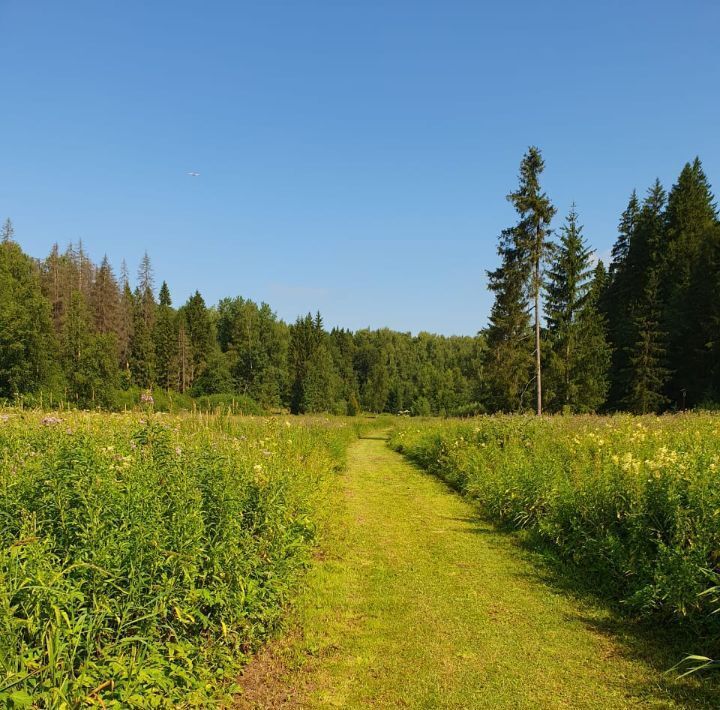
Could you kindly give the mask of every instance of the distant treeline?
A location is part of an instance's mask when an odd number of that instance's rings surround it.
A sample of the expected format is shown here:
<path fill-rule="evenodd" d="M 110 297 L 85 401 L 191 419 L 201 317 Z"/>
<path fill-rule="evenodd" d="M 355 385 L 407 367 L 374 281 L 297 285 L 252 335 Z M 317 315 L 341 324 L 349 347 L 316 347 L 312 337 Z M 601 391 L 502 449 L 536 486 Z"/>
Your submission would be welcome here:
<path fill-rule="evenodd" d="M 303 316 L 290 326 L 278 318 L 269 306 L 241 298 L 225 298 L 209 309 L 198 291 L 176 309 L 165 281 L 156 293 L 150 259 L 143 257 L 133 289 L 124 264 L 118 280 L 106 257 L 99 265 L 93 264 L 81 246 L 70 245 L 63 253 L 55 245 L 47 258 L 38 261 L 24 254 L 14 239 L 12 223 L 4 225 L 0 256 L 0 398 L 12 401 L 20 396 L 33 403 L 63 403 L 85 407 L 122 408 L 154 395 L 155 404 L 191 407 L 194 399 L 206 404 L 238 404 L 243 412 L 284 407 L 294 412 L 358 413 L 361 409 L 374 412 L 407 410 L 417 414 L 454 413 L 474 401 L 480 388 L 482 338 L 446 337 L 422 333 L 417 336 L 386 330 L 325 330 L 320 314 Z"/>
<path fill-rule="evenodd" d="M 627 410 L 645 412 L 712 404 L 720 400 L 720 226 L 713 195 L 699 159 L 686 165 L 668 195 L 657 180 L 642 201 L 633 193 L 621 220 L 609 270 L 593 258 L 574 205 L 551 241 L 550 223 L 556 211 L 538 183 L 544 165 L 538 149 L 530 148 L 521 165 L 519 189 L 507 197 L 518 210 L 518 224 L 502 232 L 499 245 L 500 267 L 487 275 L 495 300 L 488 327 L 473 337 L 451 337 L 380 330 L 325 329 L 319 312 L 285 324 L 268 306 L 238 297 L 225 299 L 209 308 L 198 291 L 177 309 L 165 280 L 156 292 L 150 258 L 144 255 L 133 288 L 124 262 L 118 279 L 106 257 L 98 266 L 89 259 L 81 244 L 61 251 L 56 244 L 45 259 L 32 259 L 17 244 L 10 219 L 4 224 L 0 249 L 0 399 L 114 408 L 135 404 L 152 392 L 157 403 L 190 406 L 200 397 L 205 404 L 239 402 L 244 411 L 283 407 L 295 412 L 357 413 L 361 410 L 455 415 L 489 411 L 520 411 L 534 407 L 536 353 L 532 316 L 537 296 L 543 377 L 543 401 L 547 411 Z"/>

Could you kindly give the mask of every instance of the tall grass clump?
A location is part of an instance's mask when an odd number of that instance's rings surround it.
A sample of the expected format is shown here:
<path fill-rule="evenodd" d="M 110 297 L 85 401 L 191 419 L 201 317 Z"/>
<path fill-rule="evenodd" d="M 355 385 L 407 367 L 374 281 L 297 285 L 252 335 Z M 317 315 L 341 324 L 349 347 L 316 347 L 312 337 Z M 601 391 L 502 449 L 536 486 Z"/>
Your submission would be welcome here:
<path fill-rule="evenodd" d="M 228 684 L 242 662 L 276 626 L 303 567 L 307 565 L 321 510 L 321 496 L 355 431 L 352 426 L 320 420 L 292 423 L 282 420 L 63 413 L 0 412 L 0 707 L 145 707 L 212 706 L 233 688 Z"/>
<path fill-rule="evenodd" d="M 539 419 L 507 416 L 478 418 L 465 422 L 410 422 L 397 428 L 390 439 L 393 447 L 477 502 L 483 514 L 503 526 L 528 530 L 534 539 L 579 570 L 598 593 L 621 602 L 630 611 L 657 618 L 691 620 L 707 631 L 716 629 L 720 564 L 720 416 L 705 413 L 659 417 L 555 417 Z"/>

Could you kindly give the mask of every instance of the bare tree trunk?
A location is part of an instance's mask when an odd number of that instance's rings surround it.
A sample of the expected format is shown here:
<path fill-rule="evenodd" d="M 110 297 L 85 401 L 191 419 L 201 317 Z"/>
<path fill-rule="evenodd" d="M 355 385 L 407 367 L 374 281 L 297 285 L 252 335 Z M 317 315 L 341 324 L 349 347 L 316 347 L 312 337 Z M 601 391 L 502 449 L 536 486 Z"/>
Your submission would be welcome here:
<path fill-rule="evenodd" d="M 536 280 L 535 295 L 535 336 L 536 358 L 536 372 L 537 394 L 537 415 L 542 416 L 542 391 L 540 337 L 540 289 Z"/>

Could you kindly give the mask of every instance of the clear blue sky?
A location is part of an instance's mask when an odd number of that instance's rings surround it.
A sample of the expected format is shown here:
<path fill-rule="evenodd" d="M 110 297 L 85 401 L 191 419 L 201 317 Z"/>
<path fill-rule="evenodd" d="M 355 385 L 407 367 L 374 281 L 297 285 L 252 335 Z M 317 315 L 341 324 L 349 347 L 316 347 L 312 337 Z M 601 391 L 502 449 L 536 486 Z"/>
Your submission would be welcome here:
<path fill-rule="evenodd" d="M 319 307 L 328 325 L 472 334 L 485 324 L 491 303 L 484 270 L 494 267 L 497 234 L 515 218 L 504 196 L 515 186 L 518 164 L 529 143 L 540 145 L 546 160 L 545 186 L 562 216 L 575 199 L 589 239 L 602 256 L 610 250 L 619 216 L 633 186 L 643 192 L 657 175 L 668 188 L 686 161 L 700 154 L 710 179 L 720 191 L 720 4 L 715 0 L 549 1 L 483 2 L 479 0 L 258 0 L 254 2 L 199 0 L 0 0 L 0 218 L 12 217 L 19 243 L 33 256 L 45 256 L 52 243 L 83 239 L 94 260 L 107 253 L 117 268 L 124 256 L 133 272 L 146 248 L 159 280 L 166 278 L 177 305 L 198 287 L 210 304 L 229 294 L 267 301 L 285 320 Z"/>

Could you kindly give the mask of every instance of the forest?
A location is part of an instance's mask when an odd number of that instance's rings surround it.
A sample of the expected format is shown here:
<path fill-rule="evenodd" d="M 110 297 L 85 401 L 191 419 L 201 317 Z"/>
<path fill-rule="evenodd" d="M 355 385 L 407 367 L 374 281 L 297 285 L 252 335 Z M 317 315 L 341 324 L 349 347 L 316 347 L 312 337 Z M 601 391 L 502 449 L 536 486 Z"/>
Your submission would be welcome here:
<path fill-rule="evenodd" d="M 720 221 L 710 183 L 698 158 L 686 164 L 668 192 L 657 179 L 642 196 L 633 190 L 620 220 L 608 267 L 596 258 L 574 204 L 562 220 L 539 182 L 545 165 L 539 149 L 531 146 L 521 162 L 517 189 L 507 196 L 517 212 L 517 222 L 501 232 L 498 242 L 499 267 L 487 273 L 487 285 L 495 297 L 488 324 L 472 337 L 375 330 L 326 329 L 319 311 L 286 324 L 265 304 L 232 295 L 209 307 L 198 290 L 183 305 L 174 305 L 167 280 L 157 281 L 148 254 L 143 255 L 134 282 L 124 261 L 118 275 L 107 258 L 93 264 L 82 243 L 53 247 L 45 258 L 36 259 L 23 252 L 11 220 L 4 221 L 0 251 L 0 399 L 113 410 L 152 400 L 157 409 L 231 405 L 246 413 L 282 409 L 297 413 L 323 412 L 354 415 L 362 411 L 447 416 L 532 410 L 542 372 L 540 403 L 545 411 L 578 413 L 628 411 L 640 414 L 697 407 L 712 408 L 720 401 Z M 486 278 L 478 264 L 478 279 Z"/>

